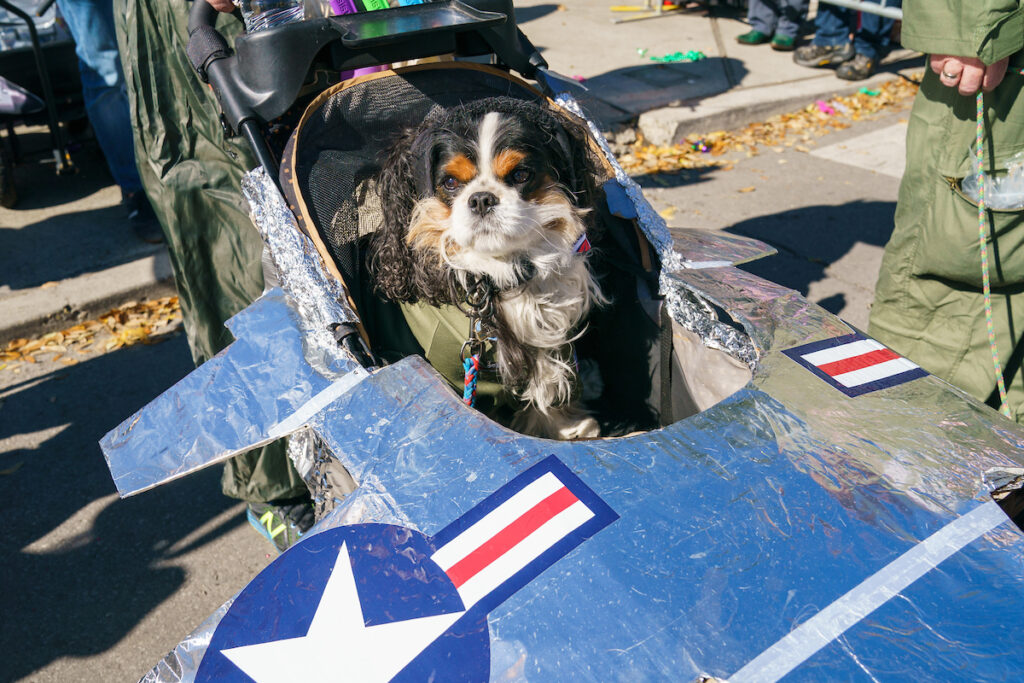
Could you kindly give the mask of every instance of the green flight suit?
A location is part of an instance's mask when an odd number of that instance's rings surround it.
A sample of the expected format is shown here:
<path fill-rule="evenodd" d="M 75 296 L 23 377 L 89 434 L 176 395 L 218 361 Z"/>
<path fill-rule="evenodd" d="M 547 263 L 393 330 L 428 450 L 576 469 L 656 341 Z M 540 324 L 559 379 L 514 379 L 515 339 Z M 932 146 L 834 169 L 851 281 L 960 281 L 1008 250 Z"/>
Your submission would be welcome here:
<path fill-rule="evenodd" d="M 976 100 L 940 83 L 938 75 L 927 69 L 910 118 L 907 141 L 907 166 L 900 188 L 893 235 L 885 251 L 870 320 L 870 334 L 928 370 L 991 405 L 998 406 L 998 394 L 985 321 L 977 206 L 960 193 L 959 180 L 971 174 L 976 126 Z M 1024 102 L 1018 97 L 1024 81 L 1020 74 L 1024 44 L 1024 10 L 1016 0 L 904 0 L 903 45 L 926 53 L 978 57 L 987 65 L 1009 56 L 1009 69 L 996 91 L 986 94 L 988 172 L 1002 169 L 1005 160 L 1024 149 Z M 1024 418 L 1024 379 L 1020 370 L 1024 346 L 1020 342 L 1024 319 L 1024 211 L 990 211 L 988 245 L 995 329 L 1009 395 L 1008 404 L 1016 420 Z"/>
<path fill-rule="evenodd" d="M 187 57 L 187 17 L 192 4 L 179 0 L 148 2 L 141 0 L 115 0 L 115 17 L 135 136 L 137 161 L 142 182 L 166 236 L 192 354 L 198 365 L 234 341 L 223 322 L 253 301 L 264 290 L 261 263 L 262 242 L 248 215 L 248 207 L 240 191 L 240 177 L 256 163 L 242 138 L 226 139 L 219 120 L 219 109 L 212 91 L 198 79 Z M 265 502 L 304 495 L 308 490 L 286 456 L 284 440 L 236 457 L 226 464 L 222 484 L 225 495 L 253 502 Z M 231 44 L 242 24 L 232 15 L 221 15 L 217 27 Z"/>

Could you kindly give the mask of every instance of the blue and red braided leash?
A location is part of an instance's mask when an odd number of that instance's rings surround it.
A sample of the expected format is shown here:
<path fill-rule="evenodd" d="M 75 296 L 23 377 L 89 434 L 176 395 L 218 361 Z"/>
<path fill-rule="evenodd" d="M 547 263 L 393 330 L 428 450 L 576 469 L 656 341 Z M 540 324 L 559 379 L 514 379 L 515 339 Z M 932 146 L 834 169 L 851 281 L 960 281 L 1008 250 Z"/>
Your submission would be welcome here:
<path fill-rule="evenodd" d="M 464 369 L 464 381 L 463 402 L 470 407 L 475 407 L 476 401 L 479 370 L 480 370 L 481 356 L 479 352 L 462 358 Z M 580 254 L 584 254 L 592 250 L 592 246 L 585 231 L 576 241 L 573 246 L 573 252 Z M 470 326 L 470 338 L 463 347 L 463 354 L 467 345 L 472 346 L 476 342 L 482 342 L 479 336 L 479 320 L 471 319 Z M 574 351 L 574 363 L 576 363 Z"/>
<path fill-rule="evenodd" d="M 463 360 L 465 375 L 465 381 L 463 397 L 463 402 L 470 407 L 475 407 L 476 399 L 478 378 L 480 363 L 480 354 L 473 354 Z"/>

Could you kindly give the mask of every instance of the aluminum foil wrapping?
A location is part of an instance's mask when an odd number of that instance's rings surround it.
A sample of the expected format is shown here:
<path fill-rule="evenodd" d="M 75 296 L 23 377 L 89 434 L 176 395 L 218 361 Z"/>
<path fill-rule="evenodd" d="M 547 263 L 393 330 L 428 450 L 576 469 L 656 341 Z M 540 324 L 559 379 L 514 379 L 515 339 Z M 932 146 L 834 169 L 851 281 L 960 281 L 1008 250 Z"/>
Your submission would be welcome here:
<path fill-rule="evenodd" d="M 261 235 L 280 279 L 281 286 L 289 298 L 298 316 L 310 365 L 326 376 L 337 376 L 351 370 L 354 361 L 336 342 L 331 333 L 331 324 L 357 321 L 358 317 L 349 305 L 342 284 L 327 273 L 313 244 L 301 231 L 284 198 L 264 168 L 260 166 L 244 175 L 241 182 L 242 191 L 250 206 L 250 216 Z"/>
<path fill-rule="evenodd" d="M 704 331 L 702 338 L 742 358 L 753 368 L 750 384 L 704 411 L 661 429 L 616 439 L 557 443 L 510 432 L 463 404 L 430 366 L 415 356 L 374 372 L 326 378 L 306 363 L 300 339 L 310 331 L 285 312 L 293 300 L 279 292 L 267 296 L 232 327 L 250 362 L 266 365 L 252 375 L 205 376 L 205 381 L 259 380 L 268 389 L 236 393 L 253 423 L 251 438 L 308 425 L 358 485 L 290 553 L 328 529 L 366 523 L 398 525 L 432 538 L 531 467 L 554 456 L 618 516 L 488 611 L 486 619 L 490 680 L 692 681 L 709 676 L 733 681 L 906 680 L 1018 680 L 1020 640 L 1012 624 L 1024 605 L 1024 535 L 992 500 L 992 490 L 1013 483 L 1024 465 L 1024 429 L 934 377 L 926 375 L 850 397 L 782 351 L 851 334 L 851 327 L 796 293 L 729 266 L 687 268 L 659 218 L 643 227 L 670 263 L 662 282 L 673 315 Z M 223 613 L 265 624 L 269 617 L 239 600 L 214 615 L 151 674 L 153 681 L 193 681 L 201 661 L 226 656 L 211 646 Z M 335 664 L 324 675 L 345 674 L 345 640 L 330 645 Z M 733 248 L 725 244 L 721 260 L 706 244 L 698 261 L 731 260 Z M 292 397 L 279 407 L 263 398 L 294 384 Z M 171 415 L 162 428 L 178 429 L 183 415 Z M 717 306 L 729 319 L 711 320 Z"/>
<path fill-rule="evenodd" d="M 665 298 L 671 317 L 691 332 L 697 334 L 706 346 L 724 351 L 753 369 L 760 349 L 745 332 L 729 325 L 729 321 L 718 320 L 713 309 L 697 292 L 690 290 L 672 276 L 682 271 L 691 270 L 717 269 L 772 253 L 772 248 L 752 240 L 735 240 L 700 238 L 691 232 L 686 237 L 695 250 L 689 254 L 675 248 L 674 241 L 665 221 L 645 198 L 641 188 L 622 168 L 596 124 L 585 115 L 577 101 L 569 93 L 561 93 L 555 98 L 557 104 L 585 122 L 614 173 L 615 181 L 622 187 L 634 208 L 638 225 L 647 239 L 655 248 L 661 261 L 660 294 Z"/>
<path fill-rule="evenodd" d="M 873 597 L 856 588 L 872 576 L 886 586 L 903 574 L 900 560 L 962 518 L 993 515 L 986 473 L 1020 466 L 1024 432 L 930 377 L 857 402 L 825 397 L 817 379 L 782 355 L 769 352 L 750 386 L 705 412 L 655 432 L 620 439 L 572 443 L 543 441 L 509 432 L 462 405 L 427 364 L 414 357 L 379 371 L 320 413 L 312 423 L 361 485 L 317 528 L 366 522 L 398 524 L 431 536 L 528 467 L 553 454 L 562 461 L 621 516 L 489 614 L 492 680 L 695 680 L 702 675 L 757 681 L 745 667 L 768 652 L 767 666 L 785 666 L 789 651 L 806 649 L 807 636 L 772 650 L 801 624 L 837 603 L 850 628 L 826 637 L 824 647 L 797 661 L 793 680 L 942 679 L 942 672 L 970 672 L 975 679 L 1013 679 L 1017 669 L 1017 636 L 1006 620 L 1024 605 L 1024 538 L 1003 514 L 993 528 L 960 541 L 940 541 L 939 551 L 958 550 L 876 609 L 861 613 Z M 776 309 L 779 314 L 800 316 L 801 306 L 795 300 Z M 517 653 L 519 666 L 509 673 L 507 652 Z M 849 608 L 839 600 L 853 591 Z"/>
<path fill-rule="evenodd" d="M 281 288 L 269 289 L 258 301 L 226 322 L 236 341 L 101 439 L 101 447 L 120 495 L 134 494 L 289 434 L 303 426 L 311 411 L 366 376 L 367 372 L 334 341 L 329 325 L 357 320 L 339 284 L 324 271 L 319 255 L 299 229 L 281 194 L 261 168 L 248 173 L 242 182 L 254 222 L 263 236 L 269 256 L 279 274 Z"/>
<path fill-rule="evenodd" d="M 663 218 L 657 213 L 644 197 L 640 187 L 622 168 L 596 124 L 585 115 L 577 101 L 570 94 L 562 92 L 555 98 L 555 102 L 562 108 L 581 119 L 586 123 L 591 133 L 614 172 L 615 179 L 624 190 L 636 209 L 638 216 L 637 221 L 644 234 L 658 253 L 663 268 L 671 272 L 686 267 L 684 259 L 674 251 L 672 237 Z"/>

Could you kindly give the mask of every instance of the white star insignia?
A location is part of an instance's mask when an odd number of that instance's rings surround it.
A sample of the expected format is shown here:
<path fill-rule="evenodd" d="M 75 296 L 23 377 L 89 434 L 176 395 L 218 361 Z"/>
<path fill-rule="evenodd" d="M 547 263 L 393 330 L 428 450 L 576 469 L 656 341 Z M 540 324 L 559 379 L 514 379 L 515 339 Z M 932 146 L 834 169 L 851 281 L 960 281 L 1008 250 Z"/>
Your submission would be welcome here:
<path fill-rule="evenodd" d="M 292 683 L 298 680 L 329 680 L 333 677 L 364 683 L 389 681 L 458 620 L 465 612 L 457 612 L 366 627 L 346 545 L 342 544 L 339 554 L 306 636 L 221 650 L 224 655 L 257 683 Z"/>

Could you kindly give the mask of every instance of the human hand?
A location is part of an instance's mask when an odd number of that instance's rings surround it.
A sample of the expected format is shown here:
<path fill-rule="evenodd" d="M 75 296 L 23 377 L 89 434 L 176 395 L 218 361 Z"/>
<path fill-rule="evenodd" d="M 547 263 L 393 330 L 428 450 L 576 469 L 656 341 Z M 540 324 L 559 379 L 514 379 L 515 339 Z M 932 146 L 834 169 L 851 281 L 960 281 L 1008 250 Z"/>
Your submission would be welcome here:
<path fill-rule="evenodd" d="M 930 55 L 930 68 L 939 75 L 940 83 L 948 87 L 956 87 L 959 92 L 964 95 L 973 95 L 980 89 L 989 92 L 996 88 L 1002 80 L 1006 72 L 1008 61 L 1008 57 L 987 66 L 979 58 L 945 55 Z"/>
<path fill-rule="evenodd" d="M 206 0 L 210 6 L 211 6 L 219 12 L 230 13 L 235 10 L 235 6 L 231 0 Z"/>

